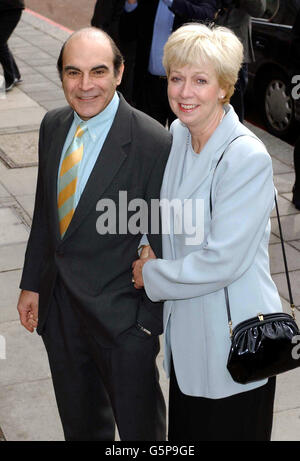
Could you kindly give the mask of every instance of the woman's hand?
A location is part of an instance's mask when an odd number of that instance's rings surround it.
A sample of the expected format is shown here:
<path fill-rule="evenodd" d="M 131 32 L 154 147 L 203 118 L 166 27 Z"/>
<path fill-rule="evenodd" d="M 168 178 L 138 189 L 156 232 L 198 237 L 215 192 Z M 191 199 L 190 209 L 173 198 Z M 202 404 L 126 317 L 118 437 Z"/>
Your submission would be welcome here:
<path fill-rule="evenodd" d="M 136 289 L 140 289 L 144 287 L 144 283 L 143 279 L 142 272 L 143 267 L 146 262 L 152 259 L 156 259 L 156 256 L 149 244 L 143 248 L 143 249 L 140 255 L 140 259 L 137 260 L 133 262 L 132 266 L 133 270 L 133 276 L 132 280 Z"/>

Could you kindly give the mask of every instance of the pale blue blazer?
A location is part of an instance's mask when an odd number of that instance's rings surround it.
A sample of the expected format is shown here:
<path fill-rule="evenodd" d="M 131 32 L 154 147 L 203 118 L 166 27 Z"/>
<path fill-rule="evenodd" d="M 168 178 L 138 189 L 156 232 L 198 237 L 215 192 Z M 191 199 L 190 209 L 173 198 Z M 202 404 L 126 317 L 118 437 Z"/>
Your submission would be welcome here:
<path fill-rule="evenodd" d="M 184 394 L 216 399 L 229 396 L 262 386 L 266 381 L 242 385 L 233 381 L 226 366 L 230 343 L 224 292 L 224 287 L 228 286 L 233 325 L 260 313 L 281 312 L 282 308 L 277 289 L 270 275 L 268 248 L 270 229 L 270 214 L 274 205 L 274 185 L 271 159 L 263 144 L 240 122 L 232 107 L 228 104 L 224 119 L 207 142 L 186 178 L 181 182 L 188 130 L 178 119 L 172 125 L 173 143 L 161 190 L 161 198 L 204 199 L 204 241 L 196 245 L 186 245 L 186 238 L 192 235 L 174 234 L 174 227 L 171 221 L 169 235 L 163 235 L 163 259 L 151 260 L 144 265 L 143 272 L 146 293 L 152 301 L 164 300 L 164 367 L 168 376 L 170 372 L 170 359 L 172 354 L 176 376 L 181 390 Z M 212 220 L 209 208 L 209 197 L 213 174 L 218 160 L 232 139 L 242 134 L 252 135 L 236 139 L 229 147 L 215 172 L 212 191 Z"/>

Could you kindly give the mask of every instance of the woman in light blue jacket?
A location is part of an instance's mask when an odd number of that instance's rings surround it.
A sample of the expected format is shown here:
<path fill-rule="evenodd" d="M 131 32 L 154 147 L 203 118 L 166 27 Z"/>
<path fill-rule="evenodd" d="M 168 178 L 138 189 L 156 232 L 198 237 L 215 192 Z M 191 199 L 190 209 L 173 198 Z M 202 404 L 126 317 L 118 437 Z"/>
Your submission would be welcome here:
<path fill-rule="evenodd" d="M 282 311 L 279 295 L 270 275 L 268 249 L 270 230 L 270 216 L 274 203 L 274 188 L 271 158 L 260 140 L 240 122 L 229 102 L 243 57 L 243 48 L 236 36 L 227 29 L 219 27 L 212 28 L 198 24 L 189 24 L 180 28 L 170 36 L 165 48 L 164 63 L 168 79 L 168 94 L 171 108 L 178 118 L 172 125 L 173 145 L 165 172 L 161 192 L 163 234 L 163 259 L 155 259 L 155 255 L 135 262 L 133 276 L 136 289 L 144 286 L 147 294 L 152 301 L 164 300 L 165 354 L 164 367 L 170 377 L 169 440 L 270 440 L 272 424 L 275 378 L 244 385 L 234 382 L 226 367 L 230 344 L 224 292 L 224 287 L 228 287 L 233 325 L 261 313 Z"/>

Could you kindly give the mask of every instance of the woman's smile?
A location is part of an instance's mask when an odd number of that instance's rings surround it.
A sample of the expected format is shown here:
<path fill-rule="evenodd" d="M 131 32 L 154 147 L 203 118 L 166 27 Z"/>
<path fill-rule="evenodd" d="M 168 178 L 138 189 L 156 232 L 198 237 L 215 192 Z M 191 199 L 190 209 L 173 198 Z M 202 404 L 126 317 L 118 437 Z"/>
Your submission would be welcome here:
<path fill-rule="evenodd" d="M 184 112 L 187 113 L 194 111 L 195 109 L 199 107 L 199 105 L 195 104 L 189 104 L 179 103 L 178 106 L 179 104 L 179 109 Z"/>

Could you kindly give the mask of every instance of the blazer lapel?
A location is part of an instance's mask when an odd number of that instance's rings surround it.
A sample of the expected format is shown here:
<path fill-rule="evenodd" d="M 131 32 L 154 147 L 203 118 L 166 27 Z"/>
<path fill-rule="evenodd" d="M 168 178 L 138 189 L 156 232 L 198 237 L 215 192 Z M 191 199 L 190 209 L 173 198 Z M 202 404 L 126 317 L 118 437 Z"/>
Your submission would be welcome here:
<path fill-rule="evenodd" d="M 100 153 L 80 199 L 70 224 L 63 239 L 69 238 L 78 227 L 90 211 L 95 204 L 104 193 L 121 167 L 127 156 L 125 147 L 131 140 L 131 135 L 130 128 L 131 120 L 130 115 L 131 111 L 130 107 L 120 95 L 120 104 L 113 123 Z"/>
<path fill-rule="evenodd" d="M 185 158 L 184 151 L 185 153 L 186 141 L 188 132 L 186 129 L 186 136 L 185 136 L 177 142 L 175 137 L 176 131 L 174 134 L 172 147 L 164 174 L 160 197 L 161 200 L 166 200 L 170 202 L 174 199 L 178 199 L 178 190 L 182 176 Z M 176 257 L 174 243 L 174 219 L 172 206 L 169 211 L 168 205 L 165 209 L 162 206 L 162 220 L 168 231 L 168 233 L 163 236 L 164 246 L 163 244 L 165 258 L 165 251 L 167 255 L 171 254 L 174 260 Z"/>
<path fill-rule="evenodd" d="M 186 127 L 178 125 L 175 129 L 173 135 L 173 146 L 165 172 L 161 192 L 161 198 L 171 200 L 178 199 L 182 201 L 191 197 L 204 181 L 215 167 L 220 157 L 236 131 L 239 124 L 238 118 L 231 108 L 227 113 L 223 121 L 215 131 L 201 152 L 196 160 L 197 164 L 188 172 L 185 178 L 182 177 L 186 155 L 185 154 L 187 142 L 188 130 Z M 170 235 L 163 236 L 165 244 L 167 258 L 171 255 L 175 260 L 176 254 L 174 243 L 174 215 L 170 216 Z M 163 218 L 168 220 L 168 215 Z"/>
<path fill-rule="evenodd" d="M 186 177 L 179 186 L 177 192 L 177 197 L 183 200 L 190 198 L 201 185 L 209 175 L 211 171 L 216 165 L 219 158 L 221 156 L 238 124 L 238 119 L 232 108 L 225 116 L 223 121 L 216 129 L 209 139 L 200 153 L 193 166 L 187 173 Z"/>
<path fill-rule="evenodd" d="M 183 200 L 191 197 L 197 188 L 198 189 L 205 180 L 209 174 L 211 169 L 213 157 L 214 153 L 215 155 L 216 144 L 212 138 L 212 136 L 207 142 L 202 150 L 198 155 L 189 171 L 185 171 L 185 177 L 178 189 L 177 193 L 179 198 Z"/>

